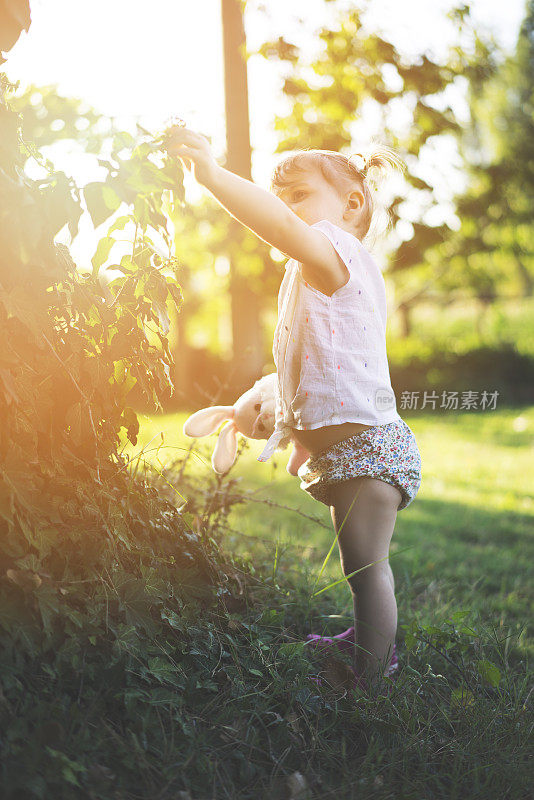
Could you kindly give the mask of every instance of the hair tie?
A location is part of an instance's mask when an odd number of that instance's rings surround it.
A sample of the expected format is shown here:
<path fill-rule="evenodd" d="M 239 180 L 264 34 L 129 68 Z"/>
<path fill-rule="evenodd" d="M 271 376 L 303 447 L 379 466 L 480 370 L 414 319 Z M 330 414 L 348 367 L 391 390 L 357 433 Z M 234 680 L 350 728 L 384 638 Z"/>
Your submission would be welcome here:
<path fill-rule="evenodd" d="M 350 165 L 351 159 L 355 158 L 358 159 L 358 164 L 352 164 L 357 171 L 362 173 L 365 177 L 368 168 L 367 161 L 365 157 L 362 153 L 354 153 L 349 156 L 347 160 Z"/>

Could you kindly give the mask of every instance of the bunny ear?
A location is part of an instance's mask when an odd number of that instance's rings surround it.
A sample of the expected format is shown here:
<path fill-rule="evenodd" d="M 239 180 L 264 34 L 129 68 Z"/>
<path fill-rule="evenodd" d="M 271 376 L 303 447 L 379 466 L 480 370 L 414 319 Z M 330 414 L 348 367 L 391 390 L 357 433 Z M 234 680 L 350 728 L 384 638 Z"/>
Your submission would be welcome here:
<path fill-rule="evenodd" d="M 188 418 L 184 424 L 183 429 L 184 435 L 191 437 L 203 437 L 215 432 L 223 421 L 233 418 L 234 410 L 233 406 L 215 406 L 203 409 L 196 412 Z"/>
<path fill-rule="evenodd" d="M 234 463 L 237 452 L 237 429 L 233 421 L 228 421 L 224 426 L 220 432 L 214 452 L 212 456 L 212 465 L 214 470 L 219 474 L 224 474 L 231 468 Z"/>

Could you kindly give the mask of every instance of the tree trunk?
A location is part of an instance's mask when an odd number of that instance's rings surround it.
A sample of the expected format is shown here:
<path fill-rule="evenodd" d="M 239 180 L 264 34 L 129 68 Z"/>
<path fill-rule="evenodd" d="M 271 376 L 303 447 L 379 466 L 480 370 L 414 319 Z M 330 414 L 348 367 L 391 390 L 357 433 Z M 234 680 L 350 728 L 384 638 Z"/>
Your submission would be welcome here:
<path fill-rule="evenodd" d="M 533 294 L 534 284 L 532 276 L 523 262 L 520 255 L 516 255 L 516 265 L 518 274 L 522 284 L 522 294 L 524 298 L 531 297 Z"/>
<path fill-rule="evenodd" d="M 400 332 L 401 338 L 405 338 L 411 335 L 411 330 L 410 307 L 406 304 L 400 304 L 397 310 L 399 311 L 401 322 L 401 328 Z"/>
<path fill-rule="evenodd" d="M 224 56 L 224 73 L 227 153 L 225 168 L 244 178 L 251 180 L 251 155 L 246 57 L 244 51 L 246 44 L 242 11 L 240 0 L 221 0 Z M 263 348 L 259 298 L 250 290 L 246 277 L 240 275 L 235 264 L 231 262 L 230 283 L 232 326 L 232 346 L 235 369 L 235 389 L 245 390 L 260 376 L 263 366 Z M 229 237 L 239 243 L 244 231 L 243 226 L 232 218 L 229 223 Z"/>

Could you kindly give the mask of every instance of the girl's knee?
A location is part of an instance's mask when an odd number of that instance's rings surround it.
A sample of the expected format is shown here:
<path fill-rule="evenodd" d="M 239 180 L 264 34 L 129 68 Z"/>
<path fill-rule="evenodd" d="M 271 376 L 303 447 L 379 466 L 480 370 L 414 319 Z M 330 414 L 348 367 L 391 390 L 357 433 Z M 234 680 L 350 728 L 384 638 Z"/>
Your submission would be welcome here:
<path fill-rule="evenodd" d="M 393 588 L 392 576 L 388 560 L 378 562 L 362 564 L 355 564 L 354 562 L 346 561 L 342 563 L 343 572 L 353 593 L 370 583 L 376 584 L 376 582 L 385 581 Z"/>

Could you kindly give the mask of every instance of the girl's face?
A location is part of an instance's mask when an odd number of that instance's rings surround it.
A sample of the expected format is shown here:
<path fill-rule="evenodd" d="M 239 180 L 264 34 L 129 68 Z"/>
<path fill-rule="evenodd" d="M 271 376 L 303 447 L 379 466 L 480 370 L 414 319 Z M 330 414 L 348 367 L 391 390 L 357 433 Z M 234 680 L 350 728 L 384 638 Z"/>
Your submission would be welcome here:
<path fill-rule="evenodd" d="M 320 172 L 313 170 L 308 170 L 296 173 L 290 184 L 277 194 L 279 198 L 301 219 L 309 225 L 324 219 L 342 227 L 347 226 L 347 217 L 343 214 L 347 209 L 348 197 L 344 199 L 338 191 L 324 178 Z"/>

